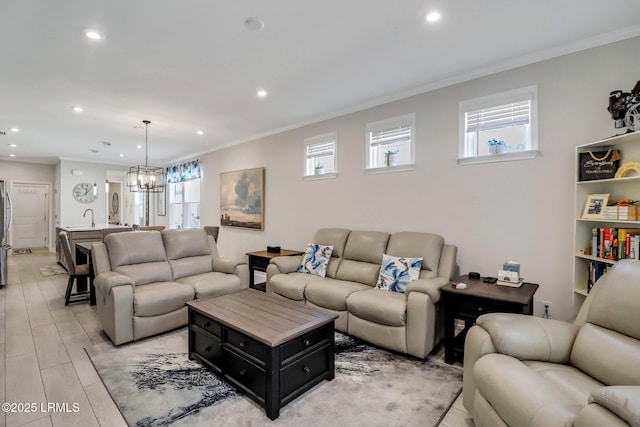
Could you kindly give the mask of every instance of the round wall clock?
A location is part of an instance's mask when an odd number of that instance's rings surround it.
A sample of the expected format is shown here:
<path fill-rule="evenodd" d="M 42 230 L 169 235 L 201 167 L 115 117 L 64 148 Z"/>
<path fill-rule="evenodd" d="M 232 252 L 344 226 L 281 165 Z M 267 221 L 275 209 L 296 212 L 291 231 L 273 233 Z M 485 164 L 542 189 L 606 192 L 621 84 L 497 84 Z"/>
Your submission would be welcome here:
<path fill-rule="evenodd" d="M 94 194 L 94 185 L 89 183 L 79 183 L 74 187 L 72 192 L 74 199 L 81 203 L 90 203 L 94 202 L 97 198 L 97 194 Z"/>

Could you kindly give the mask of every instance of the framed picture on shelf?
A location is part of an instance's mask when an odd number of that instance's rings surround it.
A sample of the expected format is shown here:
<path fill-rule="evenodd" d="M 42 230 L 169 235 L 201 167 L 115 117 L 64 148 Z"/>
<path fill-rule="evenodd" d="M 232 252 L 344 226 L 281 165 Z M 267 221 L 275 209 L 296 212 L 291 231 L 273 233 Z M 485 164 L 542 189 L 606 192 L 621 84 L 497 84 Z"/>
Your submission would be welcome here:
<path fill-rule="evenodd" d="M 582 216 L 583 219 L 598 219 L 603 217 L 604 210 L 607 205 L 609 197 L 609 194 L 591 194 L 587 196 Z"/>
<path fill-rule="evenodd" d="M 157 209 L 157 215 L 160 216 L 166 216 L 166 194 L 167 190 L 165 187 L 165 191 L 160 192 L 156 193 L 157 195 L 156 205 Z"/>

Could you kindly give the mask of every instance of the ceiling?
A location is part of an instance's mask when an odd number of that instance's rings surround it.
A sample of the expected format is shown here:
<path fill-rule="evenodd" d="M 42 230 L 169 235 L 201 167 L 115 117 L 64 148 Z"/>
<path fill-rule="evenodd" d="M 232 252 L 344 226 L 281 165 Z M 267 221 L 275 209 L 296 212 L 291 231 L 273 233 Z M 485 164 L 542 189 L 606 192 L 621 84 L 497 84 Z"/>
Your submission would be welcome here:
<path fill-rule="evenodd" d="M 0 160 L 56 164 L 60 158 L 109 164 L 128 165 L 144 163 L 144 118 L 151 121 L 148 130 L 149 164 L 164 165 L 255 138 L 487 74 L 595 46 L 640 35 L 640 1 L 634 0 L 288 0 L 0 0 Z M 244 25 L 249 16 L 264 21 L 264 28 L 255 32 Z M 442 19 L 430 25 L 424 18 L 431 9 L 440 11 Z M 105 34 L 103 40 L 92 40 L 84 35 L 89 28 Z M 263 99 L 255 96 L 259 88 L 269 92 Z M 83 106 L 83 113 L 74 113 L 73 106 Z"/>

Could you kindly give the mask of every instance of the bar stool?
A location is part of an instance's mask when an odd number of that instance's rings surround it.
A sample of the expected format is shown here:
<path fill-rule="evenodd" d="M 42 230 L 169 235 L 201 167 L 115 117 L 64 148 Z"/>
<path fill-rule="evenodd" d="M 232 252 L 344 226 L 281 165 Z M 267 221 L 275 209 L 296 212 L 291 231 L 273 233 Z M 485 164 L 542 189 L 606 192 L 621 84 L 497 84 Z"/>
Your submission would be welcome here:
<path fill-rule="evenodd" d="M 61 231 L 59 235 L 59 240 L 65 259 L 69 275 L 69 279 L 65 294 L 65 306 L 71 302 L 90 301 L 90 285 L 87 283 L 87 291 L 72 293 L 74 280 L 77 285 L 77 279 L 84 278 L 88 281 L 90 277 L 89 264 L 84 264 L 76 265 L 75 260 L 71 252 L 69 240 L 66 232 Z M 85 296 L 84 298 L 76 298 L 72 301 L 70 297 Z"/>

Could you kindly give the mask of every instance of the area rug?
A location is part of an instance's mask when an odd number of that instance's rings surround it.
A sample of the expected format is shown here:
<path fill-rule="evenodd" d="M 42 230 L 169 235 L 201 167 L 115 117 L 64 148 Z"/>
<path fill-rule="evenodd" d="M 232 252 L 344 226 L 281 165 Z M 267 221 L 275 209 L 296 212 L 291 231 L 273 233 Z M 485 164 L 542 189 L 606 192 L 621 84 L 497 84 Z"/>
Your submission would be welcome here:
<path fill-rule="evenodd" d="M 462 384 L 462 369 L 430 358 L 420 360 L 380 349 L 336 332 L 336 375 L 333 381 L 324 381 L 280 410 L 280 417 L 270 422 L 262 408 L 197 362 L 188 360 L 187 354 L 188 340 L 187 329 L 183 328 L 170 333 L 117 347 L 108 342 L 98 344 L 86 350 L 107 389 L 129 425 L 134 426 L 260 426 L 265 425 L 288 426 L 436 426 L 460 392 Z"/>
<path fill-rule="evenodd" d="M 46 277 L 56 275 L 67 274 L 67 272 L 64 268 L 57 264 L 54 265 L 41 267 L 40 266 L 40 271 L 42 275 L 42 276 Z"/>

